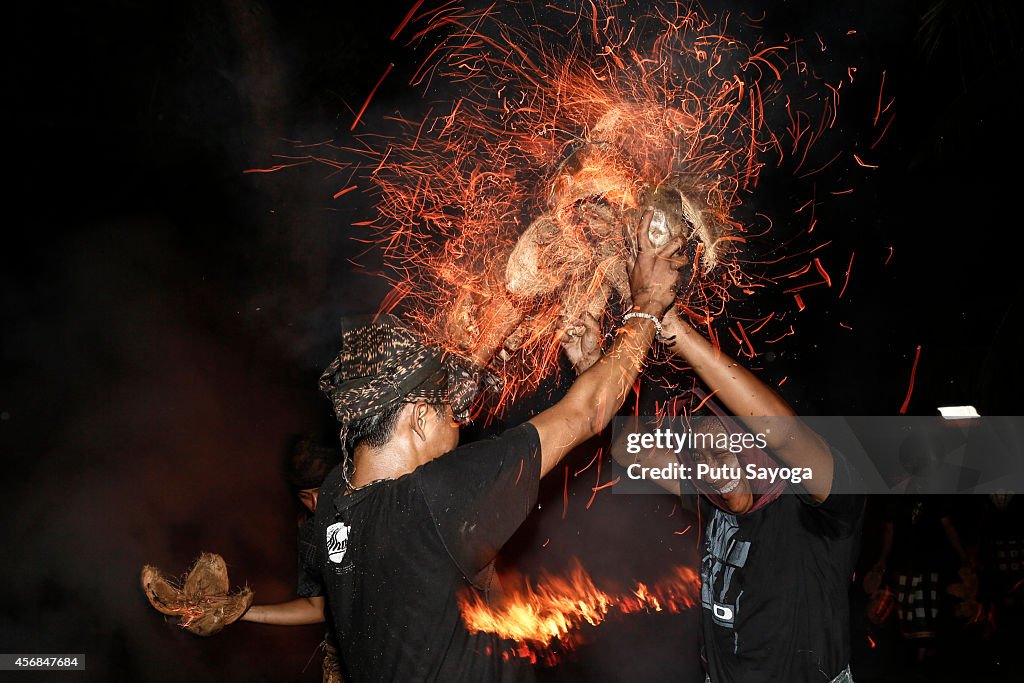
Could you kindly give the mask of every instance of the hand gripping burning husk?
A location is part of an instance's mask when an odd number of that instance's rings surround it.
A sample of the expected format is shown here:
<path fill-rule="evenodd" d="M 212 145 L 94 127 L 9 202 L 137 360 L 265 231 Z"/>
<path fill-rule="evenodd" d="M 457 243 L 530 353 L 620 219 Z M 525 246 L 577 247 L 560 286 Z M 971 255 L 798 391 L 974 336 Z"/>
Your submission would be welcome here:
<path fill-rule="evenodd" d="M 141 585 L 152 606 L 163 614 L 180 617 L 179 626 L 199 636 L 213 635 L 241 617 L 252 603 L 253 593 L 247 586 L 229 594 L 228 572 L 223 558 L 217 554 L 203 552 L 193 565 L 180 586 L 166 578 L 159 569 L 151 565 L 144 566 L 141 572 Z"/>

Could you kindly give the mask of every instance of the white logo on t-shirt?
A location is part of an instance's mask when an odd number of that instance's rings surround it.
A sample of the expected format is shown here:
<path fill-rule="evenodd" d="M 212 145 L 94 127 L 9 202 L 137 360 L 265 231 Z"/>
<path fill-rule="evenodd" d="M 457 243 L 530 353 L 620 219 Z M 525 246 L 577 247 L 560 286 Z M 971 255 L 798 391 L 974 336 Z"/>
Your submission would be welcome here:
<path fill-rule="evenodd" d="M 716 603 L 713 606 L 713 612 L 715 617 L 720 620 L 731 622 L 734 616 L 732 608 Z"/>
<path fill-rule="evenodd" d="M 328 527 L 326 533 L 326 540 L 328 556 L 329 560 L 334 563 L 341 563 L 347 549 L 350 527 L 342 522 L 336 522 Z"/>

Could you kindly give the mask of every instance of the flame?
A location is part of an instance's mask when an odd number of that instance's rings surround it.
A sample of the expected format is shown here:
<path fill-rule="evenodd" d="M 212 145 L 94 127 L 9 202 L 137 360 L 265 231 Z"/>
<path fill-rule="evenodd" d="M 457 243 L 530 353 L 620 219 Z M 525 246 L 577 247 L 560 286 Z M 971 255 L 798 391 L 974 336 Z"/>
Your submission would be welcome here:
<path fill-rule="evenodd" d="M 565 649 L 571 649 L 580 642 L 578 631 L 586 625 L 598 626 L 611 615 L 644 612 L 678 613 L 693 606 L 699 598 L 700 584 L 699 574 L 687 567 L 675 567 L 669 576 L 649 586 L 639 581 L 630 591 L 606 591 L 597 587 L 588 572 L 574 559 L 567 576 L 544 574 L 535 587 L 522 580 L 515 589 L 507 590 L 499 604 L 490 605 L 475 591 L 467 590 L 459 595 L 459 605 L 464 622 L 471 632 L 489 632 L 517 643 L 516 653 L 536 661 L 538 656 L 545 658 L 556 641 Z"/>

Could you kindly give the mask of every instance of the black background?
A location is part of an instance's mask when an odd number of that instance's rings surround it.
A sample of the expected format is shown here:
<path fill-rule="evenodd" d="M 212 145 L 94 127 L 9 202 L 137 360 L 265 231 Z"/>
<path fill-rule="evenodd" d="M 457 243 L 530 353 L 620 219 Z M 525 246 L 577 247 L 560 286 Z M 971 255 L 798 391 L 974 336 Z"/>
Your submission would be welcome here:
<path fill-rule="evenodd" d="M 273 174 L 242 174 L 243 169 L 274 164 L 273 153 L 295 151 L 287 141 L 345 140 L 357 108 L 390 62 L 397 64 L 364 117 L 366 131 L 387 112 L 420 108 L 420 93 L 404 83 L 419 54 L 387 39 L 412 2 L 124 2 L 26 3 L 9 10 L 5 67 L 5 212 L 0 283 L 4 334 L 0 360 L 0 444 L 4 481 L 0 591 L 0 650 L 7 652 L 85 652 L 92 680 L 317 680 L 317 660 L 301 673 L 319 638 L 319 629 L 236 625 L 211 640 L 199 640 L 164 622 L 145 602 L 136 576 L 146 562 L 178 573 L 203 549 L 225 556 L 235 582 L 249 582 L 261 603 L 290 597 L 294 574 L 294 504 L 279 474 L 287 434 L 329 428 L 329 406 L 315 391 L 315 379 L 335 348 L 339 316 L 374 311 L 385 291 L 372 253 L 355 269 L 351 222 L 370 217 L 368 202 L 354 193 L 332 202 L 342 180 L 320 166 Z M 800 411 L 817 414 L 894 415 L 904 400 L 916 346 L 923 348 L 909 414 L 933 414 L 938 405 L 974 404 L 982 414 L 1021 414 L 1019 219 L 1021 137 L 1019 16 L 1009 3 L 936 1 L 821 3 L 799 0 L 768 5 L 764 35 L 824 36 L 830 51 L 816 55 L 822 69 L 855 64 L 863 81 L 842 110 L 842 123 L 829 144 L 863 151 L 878 132 L 871 125 L 882 70 L 898 114 L 884 142 L 870 155 L 877 171 L 846 165 L 829 175 L 830 189 L 855 188 L 819 206 L 819 234 L 834 242 L 819 254 L 839 281 L 851 251 L 857 254 L 846 296 L 819 288 L 806 291 L 807 310 L 794 317 L 798 331 L 757 360 L 768 378 L 789 377 L 783 391 Z M 671 559 L 692 560 L 693 534 L 673 535 L 687 524 L 670 499 L 620 500 L 603 492 L 588 512 L 592 471 L 572 479 L 563 521 L 561 473 L 506 559 L 525 568 L 560 570 L 572 555 L 609 582 L 656 578 Z M 654 681 L 697 674 L 692 615 L 638 617 L 590 632 L 591 643 L 548 677 Z M 808 190 L 768 171 L 751 206 L 783 213 L 802 203 Z M 792 309 L 792 298 L 775 292 L 756 306 Z M 764 5 L 730 4 L 757 17 Z M 938 25 L 921 22 L 928 11 L 937 12 Z M 591 458 L 571 462 L 573 473 Z"/>

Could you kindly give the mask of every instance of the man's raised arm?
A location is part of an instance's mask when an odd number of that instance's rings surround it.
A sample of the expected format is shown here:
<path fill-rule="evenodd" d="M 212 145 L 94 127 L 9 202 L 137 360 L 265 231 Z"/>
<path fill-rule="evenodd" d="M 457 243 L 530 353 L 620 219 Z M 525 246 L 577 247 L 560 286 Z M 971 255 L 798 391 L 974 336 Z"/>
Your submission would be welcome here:
<path fill-rule="evenodd" d="M 636 317 L 630 318 L 618 331 L 617 338 L 606 355 L 579 376 L 565 396 L 555 405 L 530 420 L 539 433 L 541 447 L 541 477 L 550 471 L 573 447 L 600 432 L 617 412 L 640 372 L 645 358 L 656 332 L 656 323 L 675 299 L 679 268 L 686 264 L 685 257 L 679 254 L 683 243 L 678 239 L 670 242 L 658 250 L 651 244 L 648 234 L 652 213 L 649 209 L 644 215 L 637 229 L 638 254 L 630 273 L 630 285 Z"/>
<path fill-rule="evenodd" d="M 827 498 L 831 490 L 833 475 L 833 461 L 830 448 L 817 434 L 798 419 L 789 404 L 747 369 L 715 347 L 672 309 L 663 321 L 666 344 L 670 350 L 689 364 L 714 396 L 753 432 L 765 434 L 767 445 L 777 459 L 787 466 L 812 468 L 814 477 L 804 481 L 804 487 L 811 496 L 820 502 Z M 762 419 L 766 417 L 791 417 L 791 420 Z"/>

